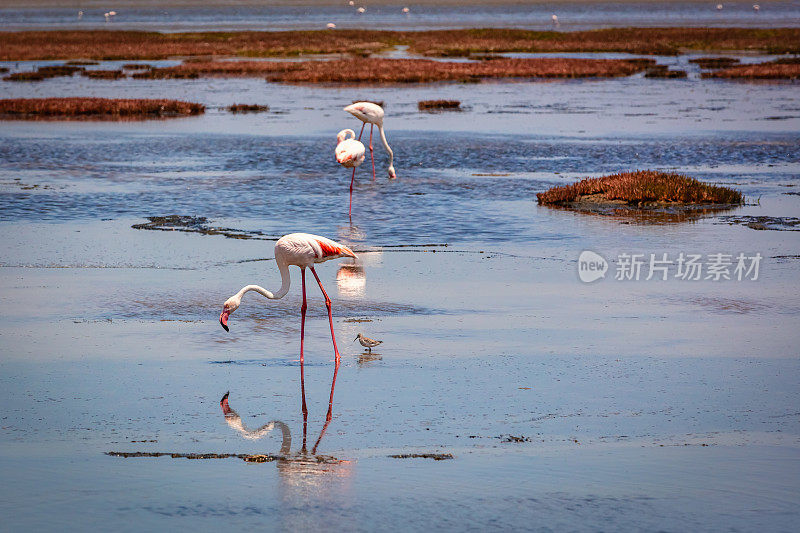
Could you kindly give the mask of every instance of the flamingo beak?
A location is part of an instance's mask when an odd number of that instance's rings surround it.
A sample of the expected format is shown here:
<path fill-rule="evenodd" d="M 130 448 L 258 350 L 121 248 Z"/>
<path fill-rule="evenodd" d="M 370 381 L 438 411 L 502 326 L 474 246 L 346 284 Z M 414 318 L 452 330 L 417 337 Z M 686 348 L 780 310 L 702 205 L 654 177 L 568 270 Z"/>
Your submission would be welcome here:
<path fill-rule="evenodd" d="M 226 392 L 221 401 L 220 400 L 220 404 L 224 414 L 226 414 L 226 415 L 232 411 L 230 407 L 229 408 L 228 400 L 229 392 Z"/>
<path fill-rule="evenodd" d="M 356 342 L 354 341 L 358 339 L 358 336 L 356 336 L 353 342 Z"/>
<path fill-rule="evenodd" d="M 227 324 L 230 312 L 226 310 L 223 310 L 223 311 L 220 315 L 219 321 L 224 330 L 227 332 L 229 331 L 229 328 Z"/>

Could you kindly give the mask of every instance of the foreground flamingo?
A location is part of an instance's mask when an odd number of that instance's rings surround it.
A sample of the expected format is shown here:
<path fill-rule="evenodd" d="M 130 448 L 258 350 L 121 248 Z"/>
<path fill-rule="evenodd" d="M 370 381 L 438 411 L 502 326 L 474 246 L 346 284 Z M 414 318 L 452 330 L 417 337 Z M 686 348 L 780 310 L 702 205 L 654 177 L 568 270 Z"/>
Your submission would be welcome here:
<path fill-rule="evenodd" d="M 354 131 L 350 129 L 346 129 L 339 132 L 337 136 L 337 145 L 335 151 L 336 159 L 338 163 L 347 168 L 353 169 L 350 186 L 350 205 L 348 213 L 351 216 L 352 204 L 352 197 L 355 169 L 362 164 L 365 158 L 365 147 L 361 142 L 355 139 Z M 348 135 L 352 136 L 349 139 Z"/>
<path fill-rule="evenodd" d="M 383 127 L 384 111 L 381 106 L 370 102 L 357 102 L 344 108 L 344 110 L 350 113 L 363 122 L 362 128 L 358 138 L 360 141 L 366 122 L 371 124 L 369 148 L 371 153 L 373 177 L 375 180 L 374 153 L 372 143 L 372 134 L 375 125 L 378 126 L 382 141 L 390 157 L 388 172 L 390 179 L 396 178 L 396 174 L 393 165 L 393 153 L 387 142 Z"/>
<path fill-rule="evenodd" d="M 229 316 L 240 306 L 243 295 L 250 291 L 254 291 L 270 299 L 280 299 L 288 293 L 291 281 L 288 267 L 292 265 L 300 267 L 301 275 L 303 300 L 301 308 L 301 334 L 300 353 L 302 404 L 303 413 L 307 413 L 304 389 L 304 326 L 307 307 L 305 283 L 305 269 L 309 268 L 316 279 L 324 296 L 329 318 L 330 328 L 335 355 L 335 366 L 329 402 L 328 420 L 331 416 L 334 388 L 340 361 L 340 356 L 336 343 L 332 319 L 331 302 L 314 268 L 314 264 L 342 257 L 357 257 L 350 249 L 330 239 L 316 235 L 301 233 L 293 233 L 281 237 L 275 244 L 275 258 L 281 277 L 281 286 L 277 293 L 273 293 L 257 285 L 247 285 L 225 302 L 223 310 L 219 318 L 220 323 L 225 330 L 229 331 L 228 322 Z"/>

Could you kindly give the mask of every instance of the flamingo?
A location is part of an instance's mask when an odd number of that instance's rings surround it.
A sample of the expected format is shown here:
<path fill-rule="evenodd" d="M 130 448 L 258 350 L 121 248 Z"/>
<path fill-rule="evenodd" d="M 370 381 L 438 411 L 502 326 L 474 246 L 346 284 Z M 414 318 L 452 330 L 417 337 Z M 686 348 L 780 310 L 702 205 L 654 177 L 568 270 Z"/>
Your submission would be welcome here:
<path fill-rule="evenodd" d="M 328 28 L 326 29 L 335 29 L 336 27 L 335 23 L 327 23 L 326 27 Z"/>
<path fill-rule="evenodd" d="M 365 159 L 365 147 L 360 141 L 356 140 L 354 131 L 350 129 L 344 129 L 337 134 L 337 145 L 335 151 L 336 161 L 344 167 L 353 169 L 350 186 L 350 205 L 348 215 L 351 216 L 352 204 L 352 195 L 355 171 L 356 167 L 361 165 Z"/>
<path fill-rule="evenodd" d="M 363 122 L 362 128 L 358 138 L 360 141 L 366 122 L 371 124 L 369 148 L 371 155 L 373 178 L 375 180 L 374 152 L 372 142 L 372 137 L 374 126 L 378 126 L 382 141 L 390 157 L 388 173 L 390 179 L 396 178 L 396 174 L 393 165 L 393 153 L 387 142 L 383 127 L 384 111 L 382 107 L 371 102 L 357 102 L 344 108 L 345 111 L 350 113 Z"/>
<path fill-rule="evenodd" d="M 276 263 L 281 276 L 281 286 L 277 292 L 273 293 L 257 285 L 247 285 L 225 302 L 219 320 L 222 327 L 229 332 L 228 322 L 229 316 L 238 309 L 245 293 L 255 291 L 269 299 L 281 299 L 289 292 L 291 280 L 288 267 L 293 265 L 300 267 L 301 275 L 303 300 L 301 308 L 301 330 L 300 353 L 302 405 L 303 413 L 307 415 L 304 387 L 304 326 L 307 307 L 305 281 L 305 269 L 310 268 L 324 296 L 329 318 L 330 330 L 335 356 L 335 365 L 329 402 L 327 420 L 331 419 L 335 383 L 340 361 L 340 356 L 336 343 L 332 318 L 331 302 L 314 268 L 314 264 L 342 257 L 356 258 L 355 254 L 345 246 L 325 237 L 303 233 L 292 233 L 282 237 L 276 242 L 274 250 Z"/>

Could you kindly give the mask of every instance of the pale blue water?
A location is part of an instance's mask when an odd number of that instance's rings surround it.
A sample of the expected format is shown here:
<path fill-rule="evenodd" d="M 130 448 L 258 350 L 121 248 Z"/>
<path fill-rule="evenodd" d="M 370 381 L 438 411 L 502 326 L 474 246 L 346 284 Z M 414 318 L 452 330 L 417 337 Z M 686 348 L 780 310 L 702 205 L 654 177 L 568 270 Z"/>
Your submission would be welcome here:
<path fill-rule="evenodd" d="M 37 7 L 0 9 L 0 29 L 146 29 L 160 31 L 325 29 L 327 23 L 332 22 L 339 28 L 359 28 L 409 30 L 446 28 L 505 27 L 539 29 L 555 29 L 563 31 L 632 26 L 751 27 L 797 27 L 800 23 L 800 4 L 794 1 L 762 2 L 757 13 L 753 8 L 753 2 L 723 2 L 723 10 L 717 10 L 714 2 L 571 2 L 495 5 L 416 5 L 412 4 L 376 5 L 358 1 L 352 8 L 343 0 L 340 6 L 226 6 L 204 7 L 134 7 L 114 6 L 98 9 L 83 8 L 84 16 L 78 20 L 79 3 L 59 8 L 45 8 Z M 110 8 L 118 12 L 109 24 L 103 16 Z M 554 27 L 552 14 L 557 14 L 559 25 Z M 366 5 L 366 11 L 360 15 L 355 9 Z M 411 9 L 408 14 L 401 12 L 406 5 Z"/>

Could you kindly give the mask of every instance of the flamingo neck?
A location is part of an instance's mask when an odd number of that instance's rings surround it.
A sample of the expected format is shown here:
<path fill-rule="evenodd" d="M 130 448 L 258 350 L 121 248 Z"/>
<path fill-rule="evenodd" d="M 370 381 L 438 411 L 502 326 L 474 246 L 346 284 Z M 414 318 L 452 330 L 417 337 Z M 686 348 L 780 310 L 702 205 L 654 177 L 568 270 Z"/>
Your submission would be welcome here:
<path fill-rule="evenodd" d="M 273 293 L 257 285 L 247 285 L 240 290 L 238 294 L 240 300 L 244 294 L 250 291 L 255 291 L 269 299 L 279 299 L 285 296 L 289 291 L 291 280 L 288 268 L 288 265 L 279 260 L 277 260 L 278 266 L 281 276 L 281 286 L 277 292 Z"/>
<path fill-rule="evenodd" d="M 384 131 L 382 124 L 379 124 L 378 126 L 382 142 L 390 157 L 389 163 L 389 167 L 393 167 L 393 152 L 389 146 Z"/>

